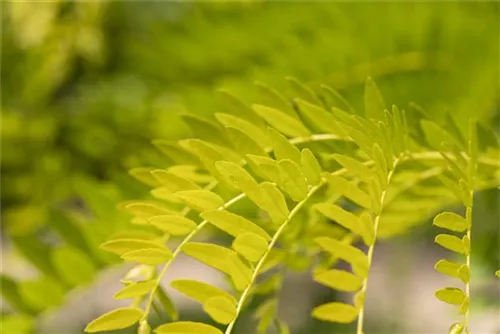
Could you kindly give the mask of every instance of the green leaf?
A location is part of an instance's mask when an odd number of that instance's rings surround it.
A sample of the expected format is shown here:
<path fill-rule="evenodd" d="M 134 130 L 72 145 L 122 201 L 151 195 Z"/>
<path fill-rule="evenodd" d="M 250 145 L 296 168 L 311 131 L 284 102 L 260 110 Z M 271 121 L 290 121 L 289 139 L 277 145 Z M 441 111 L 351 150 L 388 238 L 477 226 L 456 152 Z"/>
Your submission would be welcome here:
<path fill-rule="evenodd" d="M 450 328 L 448 332 L 448 334 L 461 334 L 463 333 L 464 325 L 463 323 L 454 323 Z"/>
<path fill-rule="evenodd" d="M 335 107 L 339 109 L 345 110 L 352 114 L 355 114 L 356 112 L 346 99 L 345 99 L 336 91 L 330 87 L 325 85 L 321 85 L 321 88 L 324 93 L 325 98 L 331 106 Z"/>
<path fill-rule="evenodd" d="M 442 143 L 456 147 L 460 147 L 460 145 L 450 134 L 433 122 L 428 120 L 424 119 L 420 121 L 421 127 L 424 133 L 426 139 L 429 146 L 437 150 L 442 150 Z"/>
<path fill-rule="evenodd" d="M 161 152 L 171 159 L 174 164 L 189 165 L 199 165 L 199 161 L 197 160 L 195 156 L 185 149 L 180 146 L 176 143 L 170 142 L 166 140 L 153 140 L 152 142 L 155 147 Z"/>
<path fill-rule="evenodd" d="M 271 218 L 274 223 L 279 224 L 286 220 L 288 216 L 289 212 L 285 199 L 283 195 L 274 184 L 268 182 L 264 182 L 259 185 L 260 191 L 261 196 L 256 204 L 264 210 L 267 211 Z"/>
<path fill-rule="evenodd" d="M 229 141 L 227 137 L 224 132 L 220 126 L 212 122 L 194 115 L 185 114 L 180 116 L 188 125 L 192 130 L 195 136 L 200 139 L 220 145 L 225 146 Z"/>
<path fill-rule="evenodd" d="M 362 224 L 359 217 L 352 213 L 336 205 L 328 203 L 319 203 L 314 205 L 314 208 L 328 218 L 329 218 L 345 228 L 357 234 L 360 234 L 361 226 Z"/>
<path fill-rule="evenodd" d="M 335 134 L 341 136 L 345 136 L 346 132 L 338 123 L 335 117 L 330 113 L 320 107 L 299 99 L 294 100 L 297 104 L 301 115 L 307 124 L 321 133 Z"/>
<path fill-rule="evenodd" d="M 231 144 L 239 153 L 244 154 L 249 154 L 266 155 L 265 149 L 264 149 L 252 138 L 238 129 L 231 127 L 225 127 L 229 137 Z"/>
<path fill-rule="evenodd" d="M 477 167 L 478 151 L 479 149 L 478 144 L 477 125 L 475 120 L 471 119 L 469 122 L 469 135 L 468 148 L 468 152 L 470 159 L 468 167 L 468 177 L 469 183 L 473 184 Z"/>
<path fill-rule="evenodd" d="M 171 235 L 176 236 L 181 236 L 186 235 L 192 232 L 198 226 L 195 222 L 189 219 L 179 215 L 165 215 L 161 216 L 156 216 L 149 219 L 149 221 L 152 225 L 165 232 L 167 232 Z"/>
<path fill-rule="evenodd" d="M 272 128 L 268 128 L 268 134 L 274 151 L 274 155 L 276 160 L 289 159 L 293 161 L 300 166 L 301 163 L 301 154 L 298 148 L 293 145 L 288 139 L 278 132 Z"/>
<path fill-rule="evenodd" d="M 214 297 L 223 297 L 232 302 L 230 303 L 236 304 L 236 299 L 232 295 L 225 291 L 221 289 L 206 283 L 200 281 L 194 280 L 181 279 L 173 281 L 170 284 L 173 288 L 177 290 L 202 304 L 206 303 L 210 299 Z"/>
<path fill-rule="evenodd" d="M 140 167 L 129 170 L 129 174 L 141 182 L 149 186 L 153 187 L 157 187 L 161 184 L 160 183 L 151 173 L 151 172 L 156 169 L 149 167 Z"/>
<path fill-rule="evenodd" d="M 18 284 L 20 296 L 28 306 L 39 311 L 52 307 L 61 305 L 63 301 L 65 291 L 63 287 L 60 283 L 49 277 L 44 277 L 31 281 L 22 281 Z"/>
<path fill-rule="evenodd" d="M 281 176 L 279 167 L 278 162 L 268 157 L 254 155 L 248 154 L 246 157 L 249 165 L 256 174 L 266 180 L 273 182 L 280 183 Z"/>
<path fill-rule="evenodd" d="M 332 157 L 343 167 L 351 174 L 362 181 L 367 182 L 365 183 L 370 183 L 373 178 L 373 172 L 367 166 L 355 159 L 344 155 L 337 154 L 333 154 Z"/>
<path fill-rule="evenodd" d="M 462 268 L 464 265 L 450 261 L 442 259 L 436 263 L 435 268 L 437 271 L 447 275 L 461 279 L 465 284 L 467 284 L 469 277 L 468 272 L 469 271 Z"/>
<path fill-rule="evenodd" d="M 145 295 L 149 293 L 153 289 L 156 284 L 156 280 L 149 280 L 151 281 L 146 281 L 134 283 L 128 285 L 114 295 L 114 299 L 126 299 L 133 298 Z"/>
<path fill-rule="evenodd" d="M 170 250 L 166 248 L 149 248 L 139 249 L 124 253 L 121 258 L 127 261 L 135 262 L 143 264 L 154 265 L 161 264 L 166 262 L 172 259 L 172 254 Z"/>
<path fill-rule="evenodd" d="M 154 331 L 157 334 L 191 334 L 195 333 L 212 334 L 222 334 L 222 331 L 212 326 L 203 323 L 187 321 L 179 321 L 181 322 L 176 322 L 164 324 L 156 328 Z"/>
<path fill-rule="evenodd" d="M 275 298 L 271 298 L 260 304 L 257 308 L 254 316 L 258 321 L 257 329 L 257 333 L 262 334 L 266 333 L 267 329 L 272 322 L 276 314 L 277 308 L 277 301 Z"/>
<path fill-rule="evenodd" d="M 135 217 L 143 219 L 148 219 L 151 217 L 160 215 L 171 214 L 172 211 L 152 203 L 145 201 L 129 201 L 122 203 L 119 206 L 122 210 L 129 213 Z"/>
<path fill-rule="evenodd" d="M 34 315 L 36 312 L 24 299 L 20 294 L 19 287 L 19 283 L 13 279 L 4 274 L 0 274 L 0 286 L 2 287 L 0 290 L 2 300 L 7 304 L 15 311 L 20 314 Z"/>
<path fill-rule="evenodd" d="M 206 211 L 213 210 L 223 207 L 225 202 L 220 196 L 212 192 L 205 190 L 190 190 L 177 192 L 174 195 L 185 202 L 188 206 L 198 211 L 202 212 Z"/>
<path fill-rule="evenodd" d="M 377 86 L 370 76 L 368 77 L 365 83 L 365 92 L 364 96 L 365 110 L 365 114 L 367 118 L 372 118 L 380 120 L 384 120 L 384 111 L 386 108 L 385 103 L 379 90 Z"/>
<path fill-rule="evenodd" d="M 268 138 L 266 134 L 258 127 L 254 125 L 248 121 L 235 116 L 221 113 L 217 113 L 216 117 L 223 125 L 227 127 L 231 127 L 237 129 L 246 135 L 257 143 L 262 149 L 266 149 L 270 143 Z"/>
<path fill-rule="evenodd" d="M 465 207 L 472 207 L 473 203 L 473 195 L 472 193 L 473 191 L 468 184 L 464 179 L 460 179 L 459 181 L 459 185 L 462 195 L 462 199 Z"/>
<path fill-rule="evenodd" d="M 261 117 L 268 123 L 275 128 L 280 132 L 288 136 L 293 137 L 309 136 L 310 134 L 309 130 L 299 121 L 295 118 L 279 110 L 261 105 L 252 105 L 252 109 Z"/>
<path fill-rule="evenodd" d="M 269 105 L 269 106 L 283 111 L 287 114 L 295 118 L 297 116 L 290 102 L 285 97 L 275 90 L 264 84 L 260 82 L 254 82 L 255 86 L 257 87 L 265 105 Z"/>
<path fill-rule="evenodd" d="M 257 186 L 257 183 L 254 179 L 246 170 L 236 163 L 224 161 L 219 161 L 214 164 L 217 170 L 225 179 L 230 185 L 237 189 L 239 189 L 246 193 L 248 191 L 255 190 Z"/>
<path fill-rule="evenodd" d="M 326 178 L 328 182 L 334 190 L 340 192 L 344 196 L 355 203 L 365 208 L 370 209 L 371 207 L 371 201 L 370 196 L 360 189 L 357 185 L 353 183 L 348 181 L 342 177 L 334 174 L 327 174 Z"/>
<path fill-rule="evenodd" d="M 156 178 L 160 183 L 171 192 L 175 192 L 189 190 L 196 190 L 201 188 L 197 184 L 190 180 L 179 176 L 165 170 L 158 169 L 151 172 L 154 178 Z"/>
<path fill-rule="evenodd" d="M 466 314 L 468 312 L 470 304 L 470 300 L 469 297 L 465 296 L 463 301 L 460 306 L 459 312 L 461 313 L 459 314 Z"/>
<path fill-rule="evenodd" d="M 466 230 L 467 226 L 466 219 L 459 215 L 451 212 L 444 212 L 437 215 L 434 219 L 433 224 L 436 226 L 457 232 L 462 232 Z"/>
<path fill-rule="evenodd" d="M 321 179 L 321 172 L 322 170 L 320 165 L 311 150 L 306 148 L 301 151 L 301 163 L 302 169 L 310 186 L 314 186 L 320 183 Z"/>
<path fill-rule="evenodd" d="M 175 305 L 168 294 L 167 293 L 161 286 L 158 286 L 156 290 L 156 295 L 162 307 L 165 312 L 170 318 L 173 322 L 178 320 L 178 313 L 176 309 Z"/>
<path fill-rule="evenodd" d="M 137 239 L 116 239 L 105 242 L 99 247 L 104 250 L 121 256 L 122 255 L 129 252 L 141 249 L 152 248 L 164 250 L 168 252 L 169 250 L 164 246 L 157 242 L 147 240 Z"/>
<path fill-rule="evenodd" d="M 378 144 L 374 144 L 373 149 L 373 154 L 372 154 L 375 164 L 375 169 L 377 173 L 377 177 L 380 184 L 384 189 L 386 188 L 388 181 L 388 175 L 389 173 L 386 159 L 383 151 Z"/>
<path fill-rule="evenodd" d="M 357 310 L 360 310 L 364 308 L 366 293 L 363 291 L 358 291 L 354 296 L 354 304 Z"/>
<path fill-rule="evenodd" d="M 262 121 L 258 115 L 240 99 L 227 90 L 225 89 L 220 89 L 216 91 L 218 100 L 222 103 L 226 110 L 235 116 L 243 118 L 250 123 L 258 125 L 259 127 L 264 125 Z"/>
<path fill-rule="evenodd" d="M 465 245 L 464 244 L 463 239 L 461 239 L 455 236 L 446 234 L 438 234 L 435 239 L 435 243 L 436 243 L 445 248 L 451 251 L 461 254 L 465 255 L 469 254 L 469 248 Z"/>
<path fill-rule="evenodd" d="M 469 268 L 468 266 L 464 264 L 458 270 L 458 275 L 461 280 L 466 284 L 468 284 L 470 279 L 470 273 Z"/>
<path fill-rule="evenodd" d="M 141 319 L 144 314 L 142 310 L 138 308 L 126 307 L 124 308 L 120 308 L 104 314 L 99 317 L 88 324 L 86 328 L 85 327 L 85 332 L 92 333 L 104 331 L 110 331 L 127 328 L 137 323 Z"/>
<path fill-rule="evenodd" d="M 208 313 L 213 320 L 219 323 L 224 324 L 228 324 L 235 319 L 237 313 L 236 308 L 236 303 L 222 296 L 217 296 L 209 299 L 203 304 L 204 311 Z"/>
<path fill-rule="evenodd" d="M 337 323 L 341 323 L 346 324 L 351 323 L 357 319 L 358 313 L 357 309 L 354 306 L 347 304 L 335 302 L 324 304 L 313 309 L 312 314 L 313 317 L 323 321 L 327 321 Z"/>
<path fill-rule="evenodd" d="M 341 291 L 354 292 L 360 289 L 362 285 L 362 279 L 346 271 L 334 269 L 325 271 L 318 273 L 320 274 L 315 275 L 314 280 L 321 284 L 329 287 L 333 289 Z"/>
<path fill-rule="evenodd" d="M 360 228 L 359 232 L 364 242 L 367 246 L 371 246 L 374 244 L 375 240 L 375 231 L 374 224 L 373 220 L 371 216 L 368 212 L 363 212 L 360 216 L 361 225 Z"/>
<path fill-rule="evenodd" d="M 306 197 L 308 192 L 308 186 L 304 175 L 297 164 L 291 160 L 287 159 L 283 159 L 278 162 L 280 169 L 281 180 L 280 185 L 283 190 L 287 192 L 294 201 L 300 201 Z"/>
<path fill-rule="evenodd" d="M 252 262 L 256 262 L 260 260 L 263 255 L 267 250 L 268 245 L 265 239 L 258 235 L 253 233 L 244 233 L 236 237 L 232 244 L 233 249 L 234 249 L 240 254 L 247 259 Z"/>
<path fill-rule="evenodd" d="M 249 232 L 257 235 L 264 239 L 265 241 L 269 241 L 271 238 L 266 231 L 254 223 L 240 216 L 224 210 L 216 210 L 214 211 L 207 211 L 201 214 L 203 218 L 220 229 L 233 236 L 236 237 Z"/>
<path fill-rule="evenodd" d="M 285 77 L 288 82 L 295 96 L 307 101 L 311 103 L 321 103 L 316 95 L 311 89 L 295 78 L 291 77 Z"/>
<path fill-rule="evenodd" d="M 440 300 L 448 304 L 461 305 L 465 297 L 464 293 L 461 289 L 448 287 L 436 291 L 435 296 Z"/>
<path fill-rule="evenodd" d="M 279 334 L 291 334 L 290 330 L 287 324 L 283 321 L 278 320 L 278 328 Z"/>
<path fill-rule="evenodd" d="M 347 244 L 335 239 L 327 237 L 320 237 L 313 239 L 322 249 L 338 258 L 351 264 L 352 267 L 355 274 L 363 278 L 368 274 L 369 264 L 367 256 L 360 250 L 351 245 Z"/>
<path fill-rule="evenodd" d="M 93 262 L 81 251 L 75 248 L 66 247 L 55 249 L 51 255 L 53 264 L 55 269 L 64 280 L 64 281 L 72 286 L 76 286 L 85 284 L 91 282 L 96 272 Z"/>

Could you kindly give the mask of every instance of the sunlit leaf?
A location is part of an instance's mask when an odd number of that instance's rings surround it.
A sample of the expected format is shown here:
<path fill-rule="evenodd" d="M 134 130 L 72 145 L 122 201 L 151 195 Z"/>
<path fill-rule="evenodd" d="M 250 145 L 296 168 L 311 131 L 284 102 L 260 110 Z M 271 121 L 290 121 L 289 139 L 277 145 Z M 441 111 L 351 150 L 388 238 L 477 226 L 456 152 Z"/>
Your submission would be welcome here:
<path fill-rule="evenodd" d="M 312 104 L 300 99 L 296 99 L 295 102 L 297 103 L 300 114 L 304 119 L 306 123 L 321 133 L 326 133 L 340 135 L 344 136 L 347 133 L 342 129 L 333 115 L 322 108 L 318 106 Z"/>
<path fill-rule="evenodd" d="M 465 231 L 467 228 L 467 224 L 466 219 L 459 215 L 451 212 L 444 212 L 439 214 L 434 218 L 433 223 L 436 226 L 447 229 L 452 231 L 461 232 Z"/>
<path fill-rule="evenodd" d="M 367 276 L 369 265 L 367 256 L 360 250 L 355 247 L 332 238 L 326 237 L 319 237 L 314 239 L 314 240 L 322 249 L 331 254 L 351 264 L 356 275 L 357 275 L 363 278 Z"/>
<path fill-rule="evenodd" d="M 354 176 L 358 178 L 362 181 L 369 183 L 373 177 L 373 172 L 367 166 L 355 159 L 344 155 L 337 154 L 333 154 L 332 157 L 343 167 L 350 173 Z"/>
<path fill-rule="evenodd" d="M 255 140 L 244 133 L 240 130 L 232 127 L 226 127 L 226 130 L 229 136 L 232 146 L 240 153 L 245 154 L 249 154 L 266 155 L 265 151 Z"/>
<path fill-rule="evenodd" d="M 178 319 L 178 312 L 176 308 L 174 303 L 168 294 L 162 287 L 163 286 L 158 286 L 156 290 L 156 294 L 157 298 L 165 313 L 169 316 L 172 321 L 177 321 Z"/>
<path fill-rule="evenodd" d="M 266 211 L 267 211 L 271 218 L 274 223 L 278 224 L 283 222 L 288 216 L 289 211 L 284 197 L 283 195 L 274 184 L 268 182 L 264 182 L 259 185 L 261 197 L 256 204 Z"/>
<path fill-rule="evenodd" d="M 168 171 L 158 169 L 151 172 L 154 177 L 166 188 L 171 192 L 175 192 L 189 190 L 195 190 L 200 188 L 197 184 L 190 180 L 179 176 L 172 173 Z"/>
<path fill-rule="evenodd" d="M 282 133 L 288 136 L 293 137 L 307 136 L 311 134 L 308 129 L 299 121 L 295 118 L 289 115 L 282 111 L 269 107 L 261 105 L 252 105 L 252 109 L 268 123 Z"/>
<path fill-rule="evenodd" d="M 435 293 L 436 297 L 442 301 L 449 304 L 461 305 L 465 297 L 464 293 L 461 289 L 448 287 L 439 290 Z"/>
<path fill-rule="evenodd" d="M 145 295 L 149 293 L 153 288 L 156 284 L 156 280 L 149 280 L 151 281 L 146 281 L 134 283 L 128 285 L 114 295 L 114 299 L 126 299 L 133 298 Z"/>
<path fill-rule="evenodd" d="M 173 212 L 170 210 L 150 202 L 144 201 L 128 201 L 118 206 L 123 210 L 138 218 L 147 219 L 154 216 L 161 215 L 170 214 Z"/>
<path fill-rule="evenodd" d="M 152 248 L 165 250 L 168 251 L 166 247 L 159 243 L 154 241 L 138 239 L 116 239 L 105 242 L 99 247 L 104 250 L 121 256 L 122 255 L 129 252 L 141 249 L 148 249 Z"/>
<path fill-rule="evenodd" d="M 252 139 L 263 149 L 267 148 L 270 142 L 265 132 L 255 125 L 248 121 L 232 115 L 224 114 L 216 114 L 217 119 L 226 127 L 232 127 L 240 131 L 245 134 Z"/>
<path fill-rule="evenodd" d="M 237 236 L 233 242 L 232 246 L 237 252 L 250 261 L 255 262 L 260 260 L 260 259 L 267 250 L 268 245 L 265 239 L 258 235 L 253 233 L 245 233 Z"/>
<path fill-rule="evenodd" d="M 265 240 L 270 240 L 271 238 L 266 231 L 254 223 L 240 216 L 224 210 L 216 210 L 212 211 L 207 211 L 201 214 L 202 217 L 220 229 L 235 237 L 237 237 L 241 235 L 249 232 L 255 234 L 259 236 Z"/>
<path fill-rule="evenodd" d="M 304 175 L 296 163 L 291 160 L 287 159 L 283 159 L 278 162 L 280 169 L 281 179 L 280 185 L 282 189 L 286 191 L 294 201 L 299 201 L 305 198 L 308 192 L 308 188 L 306 180 Z"/>
<path fill-rule="evenodd" d="M 327 321 L 337 323 L 351 323 L 356 320 L 358 313 L 357 309 L 354 306 L 347 304 L 335 302 L 324 304 L 313 309 L 312 314 L 313 317 L 323 321 Z"/>
<path fill-rule="evenodd" d="M 197 116 L 188 114 L 183 114 L 185 115 L 181 115 L 182 119 L 188 124 L 197 138 L 223 146 L 230 142 L 229 141 L 221 127 L 217 124 Z"/>
<path fill-rule="evenodd" d="M 202 304 L 203 304 L 213 297 L 221 296 L 230 301 L 234 304 L 236 304 L 236 299 L 230 294 L 226 291 L 209 284 L 200 281 L 194 280 L 181 279 L 173 281 L 170 284 L 173 288 L 177 290 Z"/>
<path fill-rule="evenodd" d="M 262 97 L 264 104 L 282 111 L 291 116 L 296 118 L 296 114 L 290 102 L 282 95 L 278 92 L 272 88 L 260 82 L 255 82 L 254 84 L 258 89 L 261 97 Z"/>
<path fill-rule="evenodd" d="M 271 128 L 268 129 L 268 134 L 271 141 L 272 146 L 276 160 L 289 159 L 293 161 L 300 166 L 301 162 L 301 154 L 298 148 L 288 141 L 282 134 Z"/>
<path fill-rule="evenodd" d="M 468 279 L 468 270 L 467 272 L 463 269 L 461 269 L 463 265 L 458 263 L 453 262 L 448 260 L 441 259 L 436 263 L 435 268 L 438 271 L 442 273 L 450 276 L 459 278 L 465 283 L 467 283 Z"/>
<path fill-rule="evenodd" d="M 156 328 L 154 331 L 157 334 L 191 334 L 195 333 L 212 334 L 222 334 L 222 331 L 212 326 L 203 323 L 187 321 L 182 321 L 178 322 L 175 322 L 164 324 Z"/>
<path fill-rule="evenodd" d="M 160 264 L 164 263 L 168 261 L 172 258 L 172 253 L 168 248 L 164 247 L 165 248 L 147 248 L 139 249 L 127 252 L 121 255 L 121 259 L 122 258 L 127 261 L 135 262 L 143 264 L 154 265 Z"/>
<path fill-rule="evenodd" d="M 295 96 L 300 98 L 311 103 L 318 103 L 320 102 L 318 98 L 314 92 L 308 87 L 303 83 L 293 77 L 285 77 L 288 82 Z"/>
<path fill-rule="evenodd" d="M 354 296 L 354 304 L 356 308 L 356 309 L 360 310 L 364 308 L 366 293 L 363 291 L 358 291 Z"/>
<path fill-rule="evenodd" d="M 197 160 L 195 156 L 185 149 L 180 146 L 176 143 L 158 139 L 159 140 L 153 140 L 153 144 L 158 150 L 166 155 L 171 159 L 173 163 L 178 164 L 199 165 L 199 161 Z"/>
<path fill-rule="evenodd" d="M 359 205 L 370 210 L 371 206 L 371 201 L 369 195 L 362 190 L 355 184 L 347 180 L 340 176 L 333 174 L 326 174 L 326 178 L 332 189 L 339 192 L 350 200 Z"/>
<path fill-rule="evenodd" d="M 235 319 L 236 315 L 236 303 L 228 299 L 223 296 L 216 296 L 208 299 L 203 305 L 204 311 L 208 313 L 213 320 L 219 323 L 224 324 L 228 324 Z"/>
<path fill-rule="evenodd" d="M 382 120 L 384 119 L 384 115 L 385 105 L 383 98 L 377 86 L 370 76 L 368 77 L 365 83 L 365 92 L 364 96 L 365 110 L 365 116 L 371 118 Z"/>
<path fill-rule="evenodd" d="M 187 235 L 197 227 L 196 223 L 189 219 L 179 215 L 165 215 L 161 216 L 156 216 L 149 219 L 150 223 L 159 229 L 172 235 L 177 236 Z"/>
<path fill-rule="evenodd" d="M 370 246 L 374 244 L 375 240 L 375 233 L 374 224 L 373 220 L 371 216 L 368 212 L 363 212 L 360 216 L 360 220 L 361 224 L 360 228 L 359 233 L 363 239 L 364 243 L 368 246 Z"/>
<path fill-rule="evenodd" d="M 324 285 L 336 290 L 343 291 L 352 292 L 356 291 L 360 289 L 362 285 L 362 279 L 346 271 L 334 269 L 324 271 L 314 276 L 314 280 Z"/>
<path fill-rule="evenodd" d="M 177 192 L 173 195 L 186 202 L 185 203 L 189 206 L 194 209 L 201 212 L 218 209 L 224 205 L 224 200 L 218 195 L 212 192 L 205 190 L 190 190 Z"/>
<path fill-rule="evenodd" d="M 464 324 L 462 323 L 454 323 L 450 328 L 448 332 L 448 334 L 460 334 L 462 333 L 464 328 Z"/>
<path fill-rule="evenodd" d="M 320 203 L 313 205 L 315 209 L 327 217 L 333 220 L 348 230 L 359 234 L 362 224 L 359 217 L 352 213 L 336 205 L 328 203 Z"/>
<path fill-rule="evenodd" d="M 105 331 L 110 331 L 127 328 L 137 323 L 141 319 L 143 315 L 143 311 L 138 308 L 127 307 L 123 308 L 120 308 L 104 314 L 99 317 L 88 324 L 85 329 L 85 332 L 91 333 Z"/>
<path fill-rule="evenodd" d="M 455 236 L 446 234 L 440 234 L 436 236 L 435 241 L 436 243 L 449 250 L 457 253 L 467 255 L 469 252 L 469 248 L 465 245 L 464 244 L 463 239 L 461 239 Z"/>
<path fill-rule="evenodd" d="M 129 170 L 129 174 L 138 180 L 149 186 L 153 187 L 157 187 L 161 184 L 160 183 L 151 173 L 151 172 L 156 169 L 153 168 L 145 167 L 140 167 Z"/>
<path fill-rule="evenodd" d="M 303 172 L 306 177 L 309 184 L 313 186 L 318 184 L 321 180 L 321 174 L 320 176 L 322 170 L 320 165 L 314 155 L 310 150 L 306 148 L 301 151 L 301 164 Z"/>

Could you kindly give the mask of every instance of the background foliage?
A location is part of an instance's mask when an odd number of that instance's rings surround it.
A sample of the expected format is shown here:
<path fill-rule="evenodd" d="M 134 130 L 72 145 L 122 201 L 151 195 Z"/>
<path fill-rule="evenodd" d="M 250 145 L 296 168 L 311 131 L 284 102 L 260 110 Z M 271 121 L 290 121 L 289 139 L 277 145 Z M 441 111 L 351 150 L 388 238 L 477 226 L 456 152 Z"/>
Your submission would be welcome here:
<path fill-rule="evenodd" d="M 156 138 L 173 139 L 189 136 L 189 129 L 178 116 L 179 111 L 209 116 L 221 109 L 216 90 L 224 87 L 250 103 L 257 99 L 260 89 L 253 84 L 255 80 L 282 91 L 291 92 L 285 76 L 295 77 L 315 88 L 324 83 L 338 90 L 349 99 L 357 110 L 361 110 L 364 81 L 367 75 L 374 77 L 387 102 L 406 107 L 410 117 L 417 110 L 408 106 L 413 100 L 424 108 L 428 116 L 441 125 L 449 123 L 449 114 L 462 125 L 471 114 L 499 130 L 499 6 L 497 2 L 389 3 L 345 3 L 339 2 L 289 3 L 251 1 L 206 3 L 180 2 L 98 2 L 2 3 L 1 105 L 2 119 L 2 229 L 8 252 L 4 254 L 3 300 L 8 306 L 3 312 L 19 315 L 8 319 L 28 325 L 33 317 L 64 304 L 66 292 L 93 280 L 95 274 L 114 261 L 97 250 L 97 245 L 129 223 L 115 208 L 118 201 L 147 195 L 147 190 L 127 175 L 127 169 L 139 166 L 164 167 L 169 164 L 150 143 Z M 477 256 L 487 268 L 498 268 L 498 225 L 498 192 L 480 194 L 481 212 L 475 233 Z M 66 263 L 80 263 L 78 275 L 67 275 Z M 27 266 L 18 264 L 21 258 L 31 264 Z M 50 291 L 50 297 L 39 295 L 41 291 Z"/>

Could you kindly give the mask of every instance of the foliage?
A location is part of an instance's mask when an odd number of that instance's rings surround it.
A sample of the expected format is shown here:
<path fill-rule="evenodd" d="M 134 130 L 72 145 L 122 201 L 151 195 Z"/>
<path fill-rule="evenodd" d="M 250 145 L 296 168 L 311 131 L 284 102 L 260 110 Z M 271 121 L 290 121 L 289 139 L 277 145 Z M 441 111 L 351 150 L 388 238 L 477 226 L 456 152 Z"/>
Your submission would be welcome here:
<path fill-rule="evenodd" d="M 243 102 L 226 114 L 217 114 L 220 125 L 198 118 L 189 124 L 197 137 L 179 141 L 166 152 L 172 158 L 180 151 L 192 157 L 193 165 L 184 165 L 184 160 L 169 168 L 148 170 L 139 179 L 153 186 L 153 192 L 167 194 L 156 201 L 128 201 L 121 207 L 130 214 L 135 224 L 150 226 L 162 235 L 152 240 L 137 236 L 112 238 L 100 247 L 140 266 L 164 264 L 158 273 L 137 281 L 124 281 L 125 286 L 114 298 L 133 298 L 130 308 L 117 310 L 97 318 L 86 328 L 88 332 L 121 328 L 138 323 L 149 331 L 148 319 L 158 297 L 167 295 L 159 284 L 173 261 L 182 253 L 226 274 L 231 282 L 228 292 L 198 280 L 175 280 L 170 286 L 198 302 L 214 322 L 225 326 L 225 334 L 231 333 L 243 309 L 263 290 L 266 301 L 256 310 L 259 320 L 257 331 L 263 334 L 272 323 L 280 324 L 278 329 L 286 333 L 286 325 L 277 318 L 276 301 L 279 297 L 279 284 L 265 290 L 269 280 L 280 280 L 284 271 L 275 268 L 294 266 L 294 260 L 301 253 L 310 254 L 303 268 L 311 268 L 314 281 L 333 289 L 354 293 L 353 302 L 328 302 L 313 309 L 311 315 L 320 320 L 338 323 L 358 322 L 357 333 L 363 333 L 364 307 L 374 249 L 380 239 L 407 232 L 411 227 L 423 221 L 414 211 L 424 211 L 419 202 L 425 203 L 427 217 L 459 199 L 467 209 L 465 218 L 452 212 L 443 212 L 436 216 L 433 224 L 452 231 L 468 233 L 462 239 L 448 234 L 440 234 L 435 241 L 443 247 L 466 256 L 465 265 L 443 260 L 436 265 L 437 270 L 459 278 L 466 284 L 466 292 L 456 288 L 445 288 L 436 292 L 438 298 L 450 304 L 459 304 L 466 320 L 452 326 L 452 333 L 470 332 L 468 323 L 470 298 L 469 283 L 473 194 L 477 191 L 499 186 L 500 181 L 499 146 L 499 137 L 484 141 L 488 133 L 486 125 L 471 120 L 469 130 L 465 133 L 453 127 L 444 128 L 423 117 L 419 121 L 421 133 L 410 133 L 406 113 L 393 106 L 389 112 L 375 83 L 370 79 L 366 80 L 364 116 L 341 109 L 347 102 L 329 87 L 318 93 L 295 80 L 293 86 L 300 89 L 300 97 L 285 97 L 273 92 L 274 103 L 271 107 L 258 104 L 243 109 Z M 219 328 L 208 324 L 180 321 L 169 302 L 164 310 L 172 321 L 157 328 L 156 333 L 188 333 L 205 332 L 222 333 Z M 199 242 L 193 240 L 210 225 L 233 237 L 232 242 L 221 244 L 215 240 Z M 233 207 L 243 199 L 253 202 L 253 210 L 244 212 Z M 163 242 L 171 236 L 182 236 L 181 241 L 173 251 Z M 340 260 L 347 262 L 353 271 L 331 269 Z M 120 315 L 134 312 L 134 317 Z M 369 249 L 365 253 L 360 241 Z"/>

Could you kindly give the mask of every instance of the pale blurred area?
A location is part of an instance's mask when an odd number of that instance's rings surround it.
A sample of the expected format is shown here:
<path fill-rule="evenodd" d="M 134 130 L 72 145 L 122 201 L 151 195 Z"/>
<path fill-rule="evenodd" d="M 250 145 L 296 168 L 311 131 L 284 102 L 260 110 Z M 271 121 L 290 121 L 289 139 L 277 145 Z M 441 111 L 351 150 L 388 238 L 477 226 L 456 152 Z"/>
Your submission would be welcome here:
<path fill-rule="evenodd" d="M 261 81 L 279 90 L 286 87 L 285 76 L 293 76 L 309 84 L 327 83 L 345 95 L 357 109 L 362 103 L 361 93 L 365 77 L 372 74 L 389 102 L 404 106 L 414 101 L 425 107 L 431 117 L 442 122 L 446 110 L 453 110 L 461 121 L 473 115 L 499 130 L 500 3 L 496 2 L 331 2 L 227 1 L 205 2 L 177 1 L 51 1 L 1 2 L 1 157 L 2 273 L 12 284 L 2 284 L 2 317 L 19 316 L 19 332 L 6 334 L 79 334 L 89 320 L 126 302 L 113 300 L 113 296 L 121 287 L 119 281 L 130 268 L 102 255 L 97 245 L 124 225 L 126 219 L 116 211 L 116 202 L 148 196 L 148 191 L 129 176 L 126 170 L 139 166 L 165 167 L 169 162 L 150 144 L 154 138 L 177 139 L 189 135 L 189 129 L 177 115 L 186 111 L 207 116 L 220 111 L 214 91 L 225 87 L 250 101 L 257 95 L 252 82 Z M 448 255 L 432 242 L 437 230 L 427 221 L 404 235 L 381 243 L 375 250 L 375 261 L 368 288 L 366 333 L 438 334 L 460 319 L 457 309 L 434 298 L 434 290 L 460 284 L 433 270 L 434 262 Z M 471 333 L 484 334 L 500 333 L 500 282 L 493 274 L 500 266 L 500 198 L 498 190 L 478 195 L 473 230 Z M 314 283 L 310 273 L 287 273 L 279 312 L 295 334 L 340 333 L 347 327 L 331 327 L 312 320 L 310 310 L 320 303 L 342 297 Z M 89 279 L 81 284 L 57 286 L 61 268 L 54 265 L 53 253 L 61 249 L 72 249 L 89 269 Z M 180 257 L 170 269 L 163 285 L 176 278 L 196 278 L 226 288 L 224 277 L 188 257 Z M 194 318 L 207 319 L 200 306 L 168 288 L 182 313 Z M 247 313 L 236 333 L 251 334 L 252 316 Z M 49 286 L 52 296 L 29 296 Z M 5 300 L 13 294 L 21 306 Z"/>

